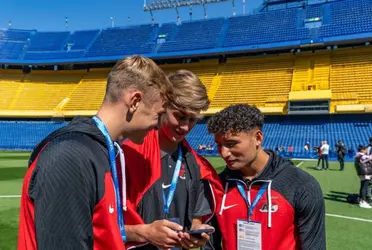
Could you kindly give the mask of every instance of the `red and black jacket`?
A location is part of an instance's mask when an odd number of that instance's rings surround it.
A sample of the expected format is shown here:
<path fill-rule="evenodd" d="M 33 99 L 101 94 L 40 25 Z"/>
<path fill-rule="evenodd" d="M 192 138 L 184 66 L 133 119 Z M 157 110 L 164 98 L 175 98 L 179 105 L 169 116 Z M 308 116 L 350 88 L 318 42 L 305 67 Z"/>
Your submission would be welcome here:
<path fill-rule="evenodd" d="M 126 225 L 130 225 L 143 224 L 144 222 L 138 210 L 138 207 L 144 194 L 150 190 L 154 184 L 161 176 L 162 172 L 160 147 L 159 144 L 158 131 L 154 130 L 147 134 L 142 145 L 137 145 L 129 141 L 124 142 L 122 146 L 125 156 L 127 191 L 126 195 L 127 199 L 126 210 L 124 214 Z M 208 222 L 213 216 L 216 207 L 215 202 L 215 196 L 222 188 L 217 174 L 213 167 L 202 157 L 197 154 L 189 145 L 185 139 L 182 144 L 187 150 L 186 161 L 194 161 L 194 164 L 186 164 L 196 166 L 189 170 L 192 171 L 199 171 L 198 176 L 209 183 L 211 199 L 214 203 L 212 209 L 213 213 L 205 218 L 204 222 Z M 128 249 L 138 247 L 140 244 L 130 242 L 125 244 Z M 193 201 L 189 201 L 189 206 L 192 206 Z M 148 204 L 147 208 L 150 208 L 152 204 Z M 189 217 L 193 215 L 190 213 Z"/>
<path fill-rule="evenodd" d="M 88 118 L 75 118 L 69 125 L 54 132 L 41 142 L 33 152 L 29 162 L 29 168 L 24 179 L 22 191 L 18 246 L 18 250 L 32 250 L 37 249 L 41 250 L 76 249 L 83 250 L 87 249 L 102 250 L 112 249 L 119 250 L 125 250 L 117 223 L 115 193 L 109 163 L 108 151 L 104 136 L 96 126 L 93 120 Z"/>
<path fill-rule="evenodd" d="M 248 220 L 248 208 L 237 187 L 238 182 L 243 184 L 252 201 L 257 194 L 262 184 L 267 183 L 268 188 L 262 198 L 254 209 L 251 220 L 262 223 L 262 250 L 322 250 L 326 249 L 325 236 L 325 209 L 322 191 L 317 181 L 309 174 L 294 166 L 289 160 L 285 160 L 271 151 L 265 151 L 270 155 L 270 159 L 264 169 L 256 178 L 251 181 L 244 181 L 239 171 L 233 171 L 227 168 L 219 175 L 224 186 L 224 194 L 216 196 L 217 208 L 215 219 L 216 226 L 219 231 L 213 234 L 214 249 L 221 249 L 221 239 L 222 241 L 222 249 L 227 250 L 237 250 L 237 219 Z"/>

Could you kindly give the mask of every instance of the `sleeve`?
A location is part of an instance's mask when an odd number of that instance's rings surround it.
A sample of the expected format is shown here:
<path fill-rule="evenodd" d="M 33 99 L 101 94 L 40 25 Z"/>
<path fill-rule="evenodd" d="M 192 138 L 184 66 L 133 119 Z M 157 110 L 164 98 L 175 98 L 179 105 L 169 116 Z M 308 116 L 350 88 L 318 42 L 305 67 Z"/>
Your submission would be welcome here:
<path fill-rule="evenodd" d="M 323 196 L 321 188 L 317 181 L 311 177 L 312 179 L 307 181 L 305 185 L 300 189 L 296 195 L 295 199 L 295 214 L 298 232 L 299 231 L 302 248 L 302 250 L 326 250 L 325 225 L 325 208 Z"/>
<path fill-rule="evenodd" d="M 208 184 L 206 181 L 202 180 L 200 180 L 199 186 L 197 194 L 197 198 L 194 213 L 194 218 L 196 217 L 200 217 L 208 215 L 212 214 L 210 194 L 209 196 L 207 190 L 209 190 Z"/>
<path fill-rule="evenodd" d="M 55 250 L 64 249 L 93 249 L 93 226 L 92 224 L 93 212 L 96 201 L 97 188 L 94 168 L 89 161 L 89 152 L 85 146 L 75 140 L 66 140 L 64 141 L 50 143 L 40 155 L 38 159 L 29 192 L 31 198 L 34 202 L 35 216 L 35 226 L 38 249 L 43 250 L 51 249 Z"/>

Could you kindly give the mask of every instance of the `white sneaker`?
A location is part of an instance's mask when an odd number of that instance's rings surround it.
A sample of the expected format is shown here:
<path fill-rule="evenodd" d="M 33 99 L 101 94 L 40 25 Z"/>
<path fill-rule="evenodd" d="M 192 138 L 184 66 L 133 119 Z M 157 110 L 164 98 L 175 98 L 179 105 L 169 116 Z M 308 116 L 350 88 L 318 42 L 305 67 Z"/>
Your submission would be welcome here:
<path fill-rule="evenodd" d="M 359 204 L 360 207 L 363 208 L 372 208 L 366 201 L 361 201 Z"/>

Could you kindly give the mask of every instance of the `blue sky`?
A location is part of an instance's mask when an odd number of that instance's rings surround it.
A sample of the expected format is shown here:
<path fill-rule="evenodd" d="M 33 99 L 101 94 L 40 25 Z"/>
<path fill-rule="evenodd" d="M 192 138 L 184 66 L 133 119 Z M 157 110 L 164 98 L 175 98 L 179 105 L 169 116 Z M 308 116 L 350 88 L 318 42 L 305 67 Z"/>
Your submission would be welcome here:
<path fill-rule="evenodd" d="M 56 31 L 65 30 L 65 17 L 69 18 L 69 31 L 85 29 L 105 28 L 111 26 L 110 16 L 115 16 L 115 26 L 123 26 L 128 25 L 127 20 L 129 16 L 131 20 L 130 24 L 142 24 L 151 22 L 150 14 L 143 11 L 143 0 L 64 0 L 60 1 L 52 0 L 11 0 L 5 1 L 1 1 L 0 14 L 0 28 L 7 28 L 10 19 L 12 22 L 12 28 L 19 29 L 36 29 L 42 31 Z M 223 3 L 207 5 L 208 17 L 227 17 L 232 15 L 232 2 L 227 2 Z M 154 12 L 155 21 L 159 23 L 172 22 L 176 22 L 176 14 L 175 10 L 166 10 Z M 246 0 L 247 12 L 256 9 L 262 2 L 262 0 Z M 193 20 L 203 18 L 203 8 L 194 6 L 193 9 Z M 181 20 L 189 20 L 188 8 L 180 9 Z M 240 0 L 235 2 L 237 14 L 242 14 L 242 1 Z"/>

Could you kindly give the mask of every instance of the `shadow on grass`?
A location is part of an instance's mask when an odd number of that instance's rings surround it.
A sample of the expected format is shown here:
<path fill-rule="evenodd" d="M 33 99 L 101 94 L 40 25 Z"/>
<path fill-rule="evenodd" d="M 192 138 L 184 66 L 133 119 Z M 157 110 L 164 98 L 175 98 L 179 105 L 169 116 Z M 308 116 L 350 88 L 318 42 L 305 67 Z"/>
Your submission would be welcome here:
<path fill-rule="evenodd" d="M 347 203 L 347 196 L 351 194 L 350 193 L 334 191 L 330 191 L 329 193 L 324 195 L 324 199 L 343 203 Z"/>
<path fill-rule="evenodd" d="M 15 168 L 15 167 L 10 168 L 0 168 L 0 181 L 14 180 L 19 179 L 23 179 L 27 170 L 27 168 L 19 167 Z"/>

